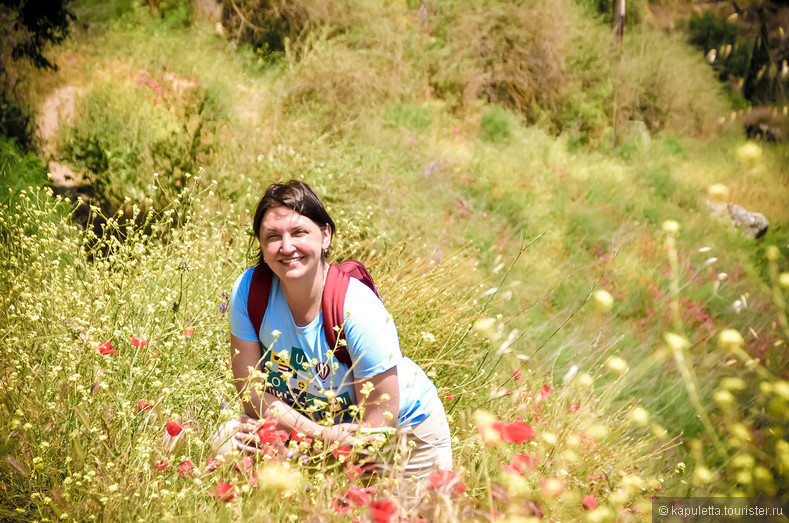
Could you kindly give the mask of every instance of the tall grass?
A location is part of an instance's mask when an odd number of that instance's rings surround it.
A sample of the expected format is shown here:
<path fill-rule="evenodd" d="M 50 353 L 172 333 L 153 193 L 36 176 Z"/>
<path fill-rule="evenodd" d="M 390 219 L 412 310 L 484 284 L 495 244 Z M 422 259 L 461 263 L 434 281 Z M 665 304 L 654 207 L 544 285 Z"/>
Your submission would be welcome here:
<path fill-rule="evenodd" d="M 169 29 L 138 8 L 94 27 L 53 52 L 62 69 L 31 88 L 34 100 L 44 100 L 46 86 L 69 83 L 85 87 L 79 118 L 61 135 L 63 152 L 93 138 L 107 154 L 107 191 L 128 214 L 92 210 L 91 222 L 81 225 L 47 192 L 12 190 L 0 211 L 2 223 L 2 410 L 2 517 L 24 519 L 307 519 L 375 518 L 373 500 L 410 518 L 458 521 L 539 516 L 560 520 L 641 520 L 649 517 L 651 494 L 785 493 L 787 449 L 780 442 L 786 407 L 782 273 L 787 272 L 786 153 L 783 147 L 740 148 L 742 137 L 732 134 L 707 141 L 711 115 L 720 116 L 719 96 L 695 92 L 709 80 L 680 44 L 643 28 L 629 34 L 621 65 L 609 54 L 607 28 L 583 17 L 575 3 L 555 14 L 539 3 L 521 2 L 512 21 L 495 1 L 486 12 L 464 3 L 426 3 L 428 17 L 390 5 L 370 4 L 346 20 L 340 11 L 312 19 L 279 57 L 236 50 L 205 26 Z M 398 328 L 403 349 L 433 377 L 451 420 L 457 477 L 436 478 L 417 507 L 403 503 L 402 477 L 388 473 L 364 497 L 353 489 L 368 487 L 329 452 L 296 444 L 254 464 L 256 487 L 239 454 L 212 472 L 206 461 L 209 438 L 222 421 L 235 414 L 236 397 L 227 366 L 226 293 L 253 251 L 248 223 L 257 196 L 269 182 L 299 177 L 316 187 L 340 227 L 333 250 L 337 258 L 358 257 L 370 267 Z M 773 226 L 760 244 L 706 215 L 707 186 L 727 183 L 732 201 L 766 213 Z M 653 138 L 611 137 L 614 93 L 621 118 L 646 121 Z M 506 42 L 481 31 L 493 26 L 512 39 L 508 63 L 489 62 Z M 513 422 L 527 423 L 536 433 L 523 442 L 501 441 Z M 533 24 L 549 48 L 533 49 L 534 35 L 513 33 L 515 19 Z M 555 90 L 543 90 L 542 76 L 514 66 L 526 59 L 552 68 L 544 78 Z M 178 446 L 164 445 L 168 420 L 186 427 Z M 508 107 L 486 105 L 468 86 L 480 86 Z M 666 219 L 679 222 L 679 235 L 669 237 L 661 228 Z M 233 500 L 216 492 L 220 483 L 232 486 Z M 461 48 L 461 26 L 476 47 Z M 100 354 L 105 341 L 118 353 Z M 522 94 L 521 107 L 506 96 Z M 566 27 L 567 35 L 541 29 Z M 180 92 L 174 79 L 189 82 Z"/>

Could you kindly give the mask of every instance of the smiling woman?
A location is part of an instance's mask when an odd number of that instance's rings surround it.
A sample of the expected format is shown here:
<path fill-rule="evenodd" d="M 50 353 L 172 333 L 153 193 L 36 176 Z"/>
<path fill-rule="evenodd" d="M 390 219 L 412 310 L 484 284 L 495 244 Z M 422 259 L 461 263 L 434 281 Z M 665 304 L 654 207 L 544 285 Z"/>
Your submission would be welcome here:
<path fill-rule="evenodd" d="M 261 451 L 260 422 L 266 420 L 284 434 L 319 439 L 331 446 L 367 443 L 381 432 L 394 431 L 406 475 L 423 478 L 436 469 L 452 469 L 449 426 L 435 387 L 420 367 L 401 353 L 395 323 L 370 284 L 345 275 L 347 287 L 334 285 L 342 269 L 325 263 L 336 227 L 318 197 L 307 184 L 297 181 L 269 186 L 258 205 L 252 225 L 261 248 L 257 267 L 245 271 L 235 282 L 230 304 L 232 370 L 245 412 L 239 419 L 225 423 L 213 440 L 217 454 L 236 448 L 248 452 Z M 324 322 L 335 322 L 327 316 L 326 302 L 339 303 L 341 324 L 325 329 Z M 257 277 L 269 282 L 258 295 Z M 262 319 L 253 319 L 262 307 Z"/>

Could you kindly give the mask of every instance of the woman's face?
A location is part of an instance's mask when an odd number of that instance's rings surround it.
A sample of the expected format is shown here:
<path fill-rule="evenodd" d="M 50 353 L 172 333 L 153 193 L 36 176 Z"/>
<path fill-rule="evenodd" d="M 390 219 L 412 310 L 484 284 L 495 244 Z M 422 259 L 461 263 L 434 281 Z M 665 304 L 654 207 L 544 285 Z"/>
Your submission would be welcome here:
<path fill-rule="evenodd" d="M 283 206 L 278 206 L 267 211 L 262 220 L 260 234 L 260 245 L 264 260 L 283 283 L 292 280 L 311 275 L 315 276 L 317 268 L 323 263 L 321 253 L 323 249 L 328 249 L 331 239 L 331 232 L 329 227 L 320 227 L 309 218 Z"/>

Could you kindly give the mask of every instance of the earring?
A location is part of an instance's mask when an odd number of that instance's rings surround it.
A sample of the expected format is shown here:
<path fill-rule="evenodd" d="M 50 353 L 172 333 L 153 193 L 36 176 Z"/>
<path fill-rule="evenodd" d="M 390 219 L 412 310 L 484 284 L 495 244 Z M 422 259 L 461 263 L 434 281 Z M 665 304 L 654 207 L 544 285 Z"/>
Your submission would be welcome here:
<path fill-rule="evenodd" d="M 323 258 L 326 258 L 328 255 L 329 250 L 327 249 L 322 249 L 321 253 Z"/>

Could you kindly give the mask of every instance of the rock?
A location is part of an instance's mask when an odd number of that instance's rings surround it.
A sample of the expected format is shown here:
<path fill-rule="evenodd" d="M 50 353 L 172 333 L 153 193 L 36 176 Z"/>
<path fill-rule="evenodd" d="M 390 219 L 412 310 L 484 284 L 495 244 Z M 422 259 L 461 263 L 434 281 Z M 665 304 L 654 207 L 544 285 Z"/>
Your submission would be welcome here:
<path fill-rule="evenodd" d="M 711 216 L 730 220 L 731 225 L 740 230 L 747 235 L 754 238 L 760 238 L 765 234 L 769 226 L 769 222 L 763 214 L 755 212 L 750 212 L 738 205 L 731 203 L 714 202 L 708 200 L 707 203 Z"/>

